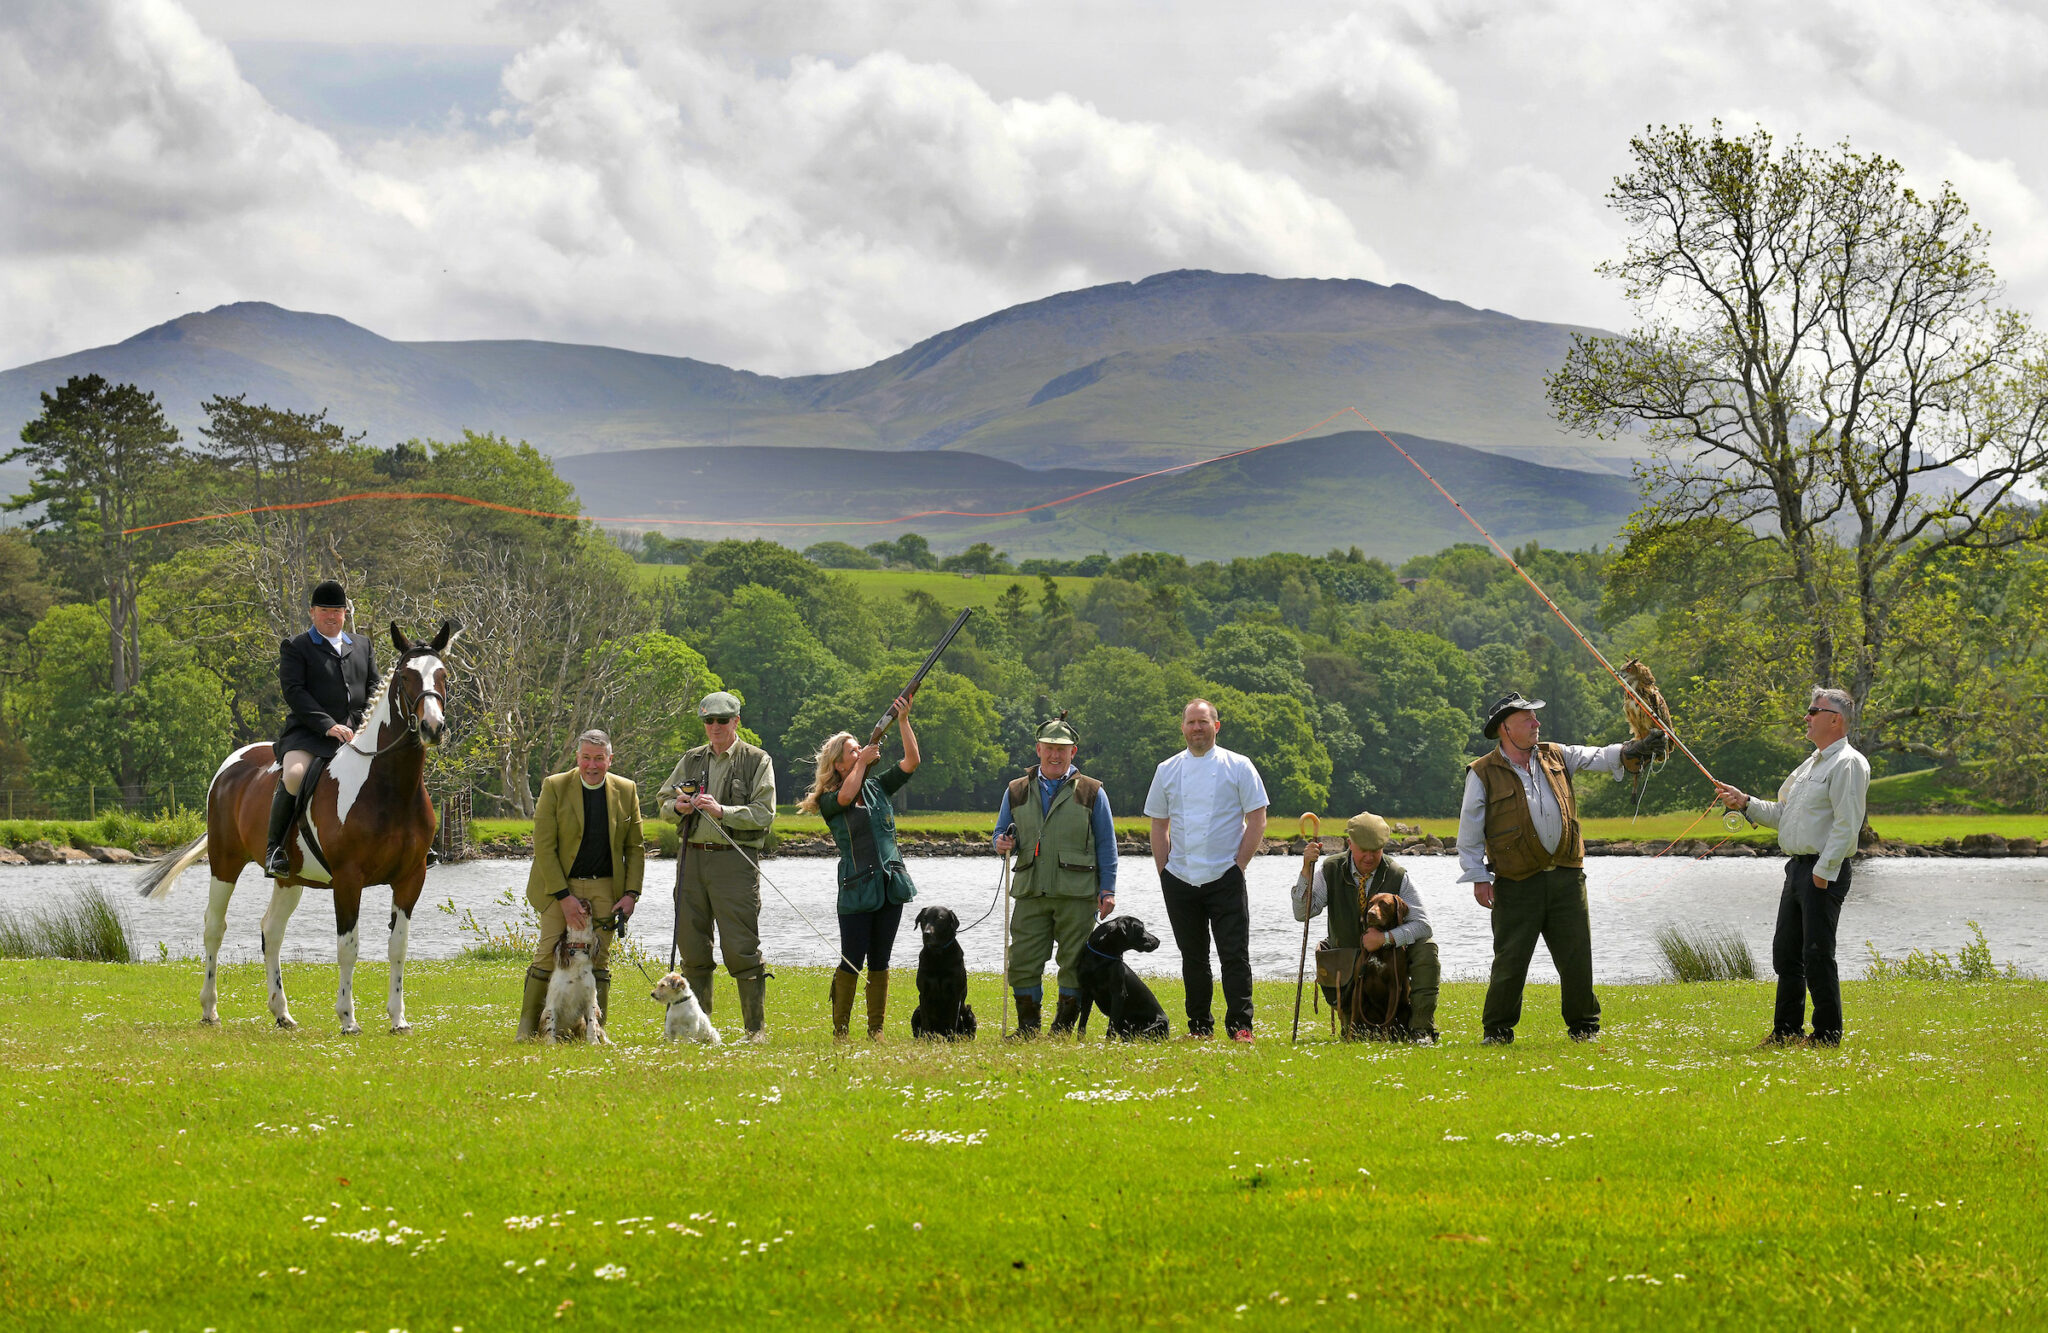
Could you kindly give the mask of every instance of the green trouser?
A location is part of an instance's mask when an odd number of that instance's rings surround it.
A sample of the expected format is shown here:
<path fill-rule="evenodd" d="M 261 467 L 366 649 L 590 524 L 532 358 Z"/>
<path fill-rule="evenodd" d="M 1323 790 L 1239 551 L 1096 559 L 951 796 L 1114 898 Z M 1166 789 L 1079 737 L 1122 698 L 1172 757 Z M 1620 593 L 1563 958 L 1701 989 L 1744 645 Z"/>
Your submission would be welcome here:
<path fill-rule="evenodd" d="M 761 904 L 758 873 L 740 853 L 724 845 L 706 846 L 693 844 L 686 848 L 677 905 L 676 939 L 681 969 L 706 1013 L 711 1013 L 714 929 L 729 973 L 743 983 L 763 977 L 765 970 L 758 927 Z"/>
<path fill-rule="evenodd" d="M 1027 993 L 1042 989 L 1043 971 L 1057 944 L 1059 992 L 1079 993 L 1078 961 L 1095 924 L 1097 898 L 1033 896 L 1016 899 L 1012 910 L 1010 956 L 1008 979 L 1012 992 Z"/>
<path fill-rule="evenodd" d="M 1486 1036 L 1510 1036 L 1521 1016 L 1522 999 L 1528 968 L 1539 938 L 1545 943 L 1561 980 L 1561 1013 L 1569 1033 L 1586 1036 L 1599 1031 L 1600 1007 L 1594 991 L 1590 923 L 1583 869 L 1555 868 L 1521 880 L 1495 880 L 1492 916 L 1494 959 L 1483 1012 L 1483 1029 Z"/>

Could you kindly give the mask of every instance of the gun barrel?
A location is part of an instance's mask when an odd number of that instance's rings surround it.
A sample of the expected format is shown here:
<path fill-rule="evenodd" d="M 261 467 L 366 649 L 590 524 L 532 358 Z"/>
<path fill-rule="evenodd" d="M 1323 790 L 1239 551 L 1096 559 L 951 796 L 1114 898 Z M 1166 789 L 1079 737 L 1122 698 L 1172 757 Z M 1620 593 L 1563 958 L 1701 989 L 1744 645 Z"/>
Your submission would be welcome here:
<path fill-rule="evenodd" d="M 952 624 L 931 651 L 901 693 L 907 696 L 915 691 L 971 616 L 972 607 L 961 611 Z M 872 729 L 868 744 L 875 744 L 879 742 L 896 716 L 892 702 Z"/>

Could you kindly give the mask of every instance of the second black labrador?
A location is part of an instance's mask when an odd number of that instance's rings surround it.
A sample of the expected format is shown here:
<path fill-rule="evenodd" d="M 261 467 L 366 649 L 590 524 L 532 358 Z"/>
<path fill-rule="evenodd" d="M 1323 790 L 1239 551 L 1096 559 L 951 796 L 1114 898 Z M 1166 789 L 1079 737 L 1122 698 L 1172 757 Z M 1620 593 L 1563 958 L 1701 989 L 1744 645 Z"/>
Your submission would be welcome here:
<path fill-rule="evenodd" d="M 967 985 L 963 951 L 956 938 L 959 926 L 955 912 L 943 907 L 924 907 L 914 920 L 922 935 L 916 980 L 919 1001 L 911 1016 L 913 1036 L 950 1039 L 973 1039 L 977 1026 L 975 1014 L 966 999 Z"/>
<path fill-rule="evenodd" d="M 1102 1010 L 1108 1021 L 1107 1033 L 1110 1039 L 1163 1038 L 1170 1034 L 1171 1022 L 1153 994 L 1122 957 L 1127 951 L 1151 952 L 1160 948 L 1160 942 L 1137 917 L 1119 916 L 1094 927 L 1077 967 L 1083 997 L 1076 1032 L 1084 1035 L 1092 1008 Z"/>

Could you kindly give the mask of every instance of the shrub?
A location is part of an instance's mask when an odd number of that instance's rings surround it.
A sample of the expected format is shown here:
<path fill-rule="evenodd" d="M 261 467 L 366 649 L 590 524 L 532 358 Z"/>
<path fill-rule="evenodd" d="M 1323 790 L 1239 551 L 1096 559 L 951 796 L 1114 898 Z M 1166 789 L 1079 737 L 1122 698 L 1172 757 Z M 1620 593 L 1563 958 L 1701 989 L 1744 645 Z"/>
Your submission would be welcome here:
<path fill-rule="evenodd" d="M 1869 960 L 1866 979 L 1885 981 L 1910 980 L 1944 982 L 1981 982 L 2018 979 L 2017 969 L 2010 961 L 2001 968 L 1993 961 L 1986 937 L 1976 921 L 1967 921 L 1975 940 L 1962 948 L 1954 960 L 1942 951 L 1915 949 L 1897 959 L 1885 959 L 1870 941 L 1865 940 Z"/>
<path fill-rule="evenodd" d="M 126 963 L 133 961 L 125 917 L 104 891 L 95 886 L 69 902 L 26 915 L 0 911 L 0 958 L 61 958 L 81 961 Z"/>
<path fill-rule="evenodd" d="M 1679 982 L 1695 982 L 1742 979 L 1753 980 L 1756 976 L 1755 964 L 1746 941 L 1738 934 L 1705 928 L 1670 925 L 1660 929 L 1654 938 L 1671 976 Z"/>

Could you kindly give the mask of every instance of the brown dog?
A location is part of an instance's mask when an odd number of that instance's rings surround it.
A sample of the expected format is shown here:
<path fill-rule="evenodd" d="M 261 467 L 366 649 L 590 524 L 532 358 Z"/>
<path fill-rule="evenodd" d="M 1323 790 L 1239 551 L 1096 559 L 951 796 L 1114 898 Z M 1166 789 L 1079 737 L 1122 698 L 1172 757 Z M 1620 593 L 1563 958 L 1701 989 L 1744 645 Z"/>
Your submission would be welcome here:
<path fill-rule="evenodd" d="M 1405 1035 L 1411 1014 L 1409 981 L 1404 950 L 1388 941 L 1379 950 L 1361 953 L 1356 979 L 1341 997 L 1340 1011 L 1350 1036 L 1389 1039 Z M 1384 934 L 1406 921 L 1410 909 L 1397 894 L 1379 893 L 1368 899 L 1365 925 Z"/>

